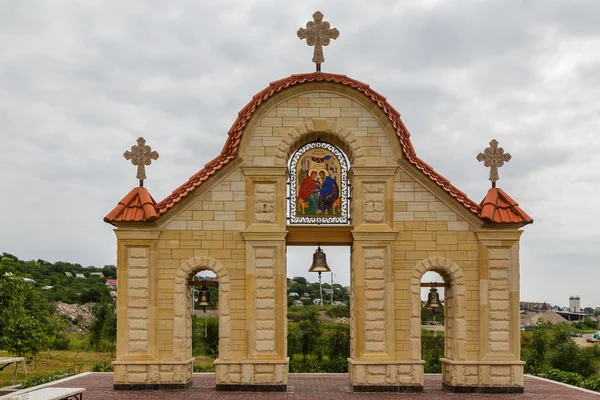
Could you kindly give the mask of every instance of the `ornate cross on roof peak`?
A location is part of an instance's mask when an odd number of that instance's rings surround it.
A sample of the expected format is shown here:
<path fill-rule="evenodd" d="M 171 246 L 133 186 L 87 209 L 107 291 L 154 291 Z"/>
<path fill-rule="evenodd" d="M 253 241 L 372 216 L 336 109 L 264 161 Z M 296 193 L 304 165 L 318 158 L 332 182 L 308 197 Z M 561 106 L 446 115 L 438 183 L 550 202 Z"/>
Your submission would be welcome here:
<path fill-rule="evenodd" d="M 479 153 L 477 156 L 477 160 L 480 162 L 484 161 L 484 167 L 490 167 L 490 175 L 489 179 L 492 183 L 492 188 L 496 187 L 496 183 L 499 179 L 498 168 L 503 166 L 505 161 L 506 162 L 510 161 L 512 157 L 509 153 L 505 153 L 503 148 L 498 147 L 498 142 L 494 139 L 489 143 L 490 147 L 486 148 L 483 153 Z"/>
<path fill-rule="evenodd" d="M 137 176 L 136 176 L 139 181 L 139 186 L 143 188 L 143 181 L 146 179 L 145 166 L 151 164 L 152 160 L 156 160 L 159 158 L 159 154 L 155 151 L 152 151 L 151 146 L 146 145 L 146 141 L 143 137 L 137 138 L 137 145 L 132 146 L 130 151 L 125 151 L 124 156 L 125 160 L 131 160 L 132 164 L 137 166 Z"/>
<path fill-rule="evenodd" d="M 316 11 L 313 15 L 314 22 L 312 21 L 307 22 L 306 28 L 299 28 L 296 35 L 301 39 L 306 39 L 309 46 L 314 46 L 313 58 L 312 60 L 316 65 L 316 71 L 321 72 L 321 63 L 324 63 L 323 51 L 322 47 L 329 45 L 331 39 L 337 39 L 339 36 L 339 31 L 335 28 L 331 29 L 329 22 L 323 20 L 323 15 L 320 11 Z"/>

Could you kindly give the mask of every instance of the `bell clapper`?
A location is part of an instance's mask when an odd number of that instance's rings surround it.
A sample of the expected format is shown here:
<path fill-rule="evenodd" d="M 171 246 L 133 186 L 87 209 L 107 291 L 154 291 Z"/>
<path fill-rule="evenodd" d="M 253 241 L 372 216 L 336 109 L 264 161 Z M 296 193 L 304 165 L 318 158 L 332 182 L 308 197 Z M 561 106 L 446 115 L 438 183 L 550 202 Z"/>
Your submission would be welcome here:
<path fill-rule="evenodd" d="M 204 312 L 204 318 L 205 324 L 204 322 L 205 330 L 205 339 L 207 336 L 207 317 L 205 311 Z"/>
<path fill-rule="evenodd" d="M 319 283 L 320 291 L 320 307 L 323 307 L 323 302 L 322 285 L 322 273 L 320 272 L 318 272 Z"/>

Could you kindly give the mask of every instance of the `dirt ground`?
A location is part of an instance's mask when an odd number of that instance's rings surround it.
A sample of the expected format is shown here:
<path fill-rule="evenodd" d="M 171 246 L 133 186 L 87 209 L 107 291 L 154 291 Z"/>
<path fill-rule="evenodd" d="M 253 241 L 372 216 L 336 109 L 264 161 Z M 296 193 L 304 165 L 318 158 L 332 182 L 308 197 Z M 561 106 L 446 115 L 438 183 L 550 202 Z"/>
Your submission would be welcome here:
<path fill-rule="evenodd" d="M 581 347 L 590 347 L 594 345 L 594 343 L 589 343 L 587 342 L 585 337 L 575 337 L 573 338 L 575 342 L 575 343 Z M 600 344 L 600 342 L 597 343 Z"/>

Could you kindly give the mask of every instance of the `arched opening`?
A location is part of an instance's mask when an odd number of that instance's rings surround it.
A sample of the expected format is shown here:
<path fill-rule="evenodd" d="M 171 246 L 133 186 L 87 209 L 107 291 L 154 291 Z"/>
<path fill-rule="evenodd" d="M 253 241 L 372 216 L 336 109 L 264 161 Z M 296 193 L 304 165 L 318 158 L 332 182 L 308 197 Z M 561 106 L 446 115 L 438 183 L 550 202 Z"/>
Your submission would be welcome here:
<path fill-rule="evenodd" d="M 229 277 L 222 265 L 212 258 L 206 257 L 195 257 L 180 265 L 176 275 L 174 285 L 173 346 L 173 359 L 191 365 L 188 369 L 188 382 L 191 378 L 192 344 L 192 304 L 191 285 L 195 276 L 203 271 L 210 271 L 218 281 L 217 313 L 218 317 L 218 360 L 230 360 L 230 317 L 229 313 L 230 295 L 230 284 Z"/>
<path fill-rule="evenodd" d="M 438 272 L 430 271 L 424 274 L 421 280 L 421 358 L 425 361 L 424 368 L 424 373 L 442 373 L 441 359 L 444 358 L 445 346 L 445 286 L 446 284 L 443 278 Z"/>
<path fill-rule="evenodd" d="M 443 381 L 446 374 L 444 359 L 456 361 L 466 361 L 466 324 L 465 281 L 463 273 L 459 266 L 450 260 L 438 256 L 420 261 L 415 268 L 410 279 L 411 295 L 411 322 L 410 326 L 411 348 L 411 356 L 413 360 L 422 360 L 421 346 L 422 342 L 421 319 L 421 283 L 425 274 L 429 271 L 437 272 L 442 278 L 446 285 L 444 292 L 444 356 L 442 360 L 442 367 Z"/>
<path fill-rule="evenodd" d="M 218 277 L 210 270 L 202 270 L 192 277 L 190 284 L 192 331 L 192 355 L 195 359 L 194 364 L 194 372 L 203 372 L 214 371 L 214 360 L 218 358 L 219 330 L 219 324 Z"/>
<path fill-rule="evenodd" d="M 335 373 L 347 372 L 348 367 L 347 359 L 350 354 L 350 246 L 321 246 L 331 271 L 322 273 L 321 283 L 317 273 L 309 271 L 317 245 L 287 246 L 287 303 L 288 307 L 287 320 L 287 346 L 289 361 L 289 373 L 308 373 L 312 372 Z"/>

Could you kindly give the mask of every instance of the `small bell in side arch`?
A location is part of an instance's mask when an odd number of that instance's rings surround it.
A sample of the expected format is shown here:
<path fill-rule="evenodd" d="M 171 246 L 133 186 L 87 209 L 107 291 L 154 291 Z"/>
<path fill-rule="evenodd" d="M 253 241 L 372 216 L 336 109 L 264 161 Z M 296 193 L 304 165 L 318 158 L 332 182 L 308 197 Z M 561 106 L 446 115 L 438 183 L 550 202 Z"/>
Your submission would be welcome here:
<path fill-rule="evenodd" d="M 203 311 L 206 311 L 206 307 L 215 307 L 215 303 L 211 301 L 210 297 L 210 293 L 206 285 L 206 279 L 203 279 L 203 283 L 200 289 L 200 295 L 198 300 L 195 306 L 202 307 Z"/>
<path fill-rule="evenodd" d="M 439 294 L 436 288 L 432 287 L 429 292 L 428 295 L 428 299 L 426 304 L 425 307 L 428 308 L 432 309 L 433 313 L 436 310 L 434 309 L 442 307 L 442 305 L 439 298 Z"/>

